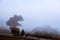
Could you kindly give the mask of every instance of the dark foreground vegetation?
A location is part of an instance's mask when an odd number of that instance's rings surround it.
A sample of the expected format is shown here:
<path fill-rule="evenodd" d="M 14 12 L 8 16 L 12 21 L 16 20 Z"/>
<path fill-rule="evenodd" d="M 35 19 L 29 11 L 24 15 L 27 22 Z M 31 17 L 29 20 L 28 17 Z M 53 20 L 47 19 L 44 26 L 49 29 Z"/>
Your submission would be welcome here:
<path fill-rule="evenodd" d="M 45 34 L 39 33 L 41 34 L 29 34 L 29 36 L 40 38 L 47 39 L 58 40 L 60 40 L 60 35 L 54 34 L 49 34 L 45 33 L 47 34 L 43 33 Z"/>
<path fill-rule="evenodd" d="M 33 38 L 27 37 L 15 36 L 16 37 L 12 36 L 2 35 L 0 35 L 0 40 L 40 40 L 37 38 Z"/>
<path fill-rule="evenodd" d="M 44 40 L 42 39 L 47 40 L 60 40 L 60 36 L 56 37 L 58 36 L 53 36 L 49 35 L 51 36 L 47 35 L 44 35 L 40 34 L 42 35 L 32 34 L 28 34 L 27 38 L 24 34 L 23 38 L 22 36 L 18 36 L 6 35 L 0 35 L 0 40 Z"/>

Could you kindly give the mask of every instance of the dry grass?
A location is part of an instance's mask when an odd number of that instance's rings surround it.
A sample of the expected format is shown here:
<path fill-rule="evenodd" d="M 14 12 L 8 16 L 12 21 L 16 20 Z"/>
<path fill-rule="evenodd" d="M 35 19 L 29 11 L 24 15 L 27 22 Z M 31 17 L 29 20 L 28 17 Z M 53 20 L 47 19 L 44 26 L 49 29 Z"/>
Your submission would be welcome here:
<path fill-rule="evenodd" d="M 14 36 L 16 37 L 10 36 L 2 36 L 1 34 L 0 39 L 1 40 L 39 40 L 35 38 L 26 37 Z"/>
<path fill-rule="evenodd" d="M 13 37 L 13 36 L 4 36 L 4 35 L 0 35 L 0 40 L 48 40 L 49 39 L 37 38 L 37 37 L 31 37 L 31 36 L 28 36 L 28 37 L 20 37 L 20 36 Z M 49 40 L 50 40 L 50 39 Z"/>

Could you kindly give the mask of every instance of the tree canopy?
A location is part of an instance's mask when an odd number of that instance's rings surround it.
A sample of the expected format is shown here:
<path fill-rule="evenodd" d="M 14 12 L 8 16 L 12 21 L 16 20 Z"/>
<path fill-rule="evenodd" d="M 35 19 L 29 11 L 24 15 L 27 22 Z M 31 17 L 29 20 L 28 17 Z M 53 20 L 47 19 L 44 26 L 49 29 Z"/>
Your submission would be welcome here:
<path fill-rule="evenodd" d="M 10 18 L 7 22 L 8 27 L 9 26 L 14 26 L 12 27 L 16 26 L 20 26 L 22 25 L 17 22 L 19 21 L 23 21 L 23 18 L 20 14 L 19 16 L 15 15 L 14 16 Z"/>

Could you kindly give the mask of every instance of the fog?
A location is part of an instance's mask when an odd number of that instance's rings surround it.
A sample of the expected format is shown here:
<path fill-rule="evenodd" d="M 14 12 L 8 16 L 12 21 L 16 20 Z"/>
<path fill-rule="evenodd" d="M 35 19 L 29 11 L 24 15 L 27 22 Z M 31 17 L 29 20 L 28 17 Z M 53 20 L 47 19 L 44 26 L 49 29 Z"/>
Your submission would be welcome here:
<path fill-rule="evenodd" d="M 0 22 L 0 26 L 2 26 L 4 28 L 8 29 L 9 26 L 6 25 L 6 23 L 10 17 L 14 16 L 15 15 L 22 15 L 22 16 L 24 20 L 25 21 L 21 22 L 22 26 L 21 28 L 27 30 L 31 30 L 36 27 L 39 26 L 44 26 L 45 29 L 45 25 L 52 25 L 50 26 L 54 29 L 58 29 L 56 30 L 60 31 L 60 1 L 58 0 L 2 0 L 0 4 L 0 19 L 1 17 Z"/>

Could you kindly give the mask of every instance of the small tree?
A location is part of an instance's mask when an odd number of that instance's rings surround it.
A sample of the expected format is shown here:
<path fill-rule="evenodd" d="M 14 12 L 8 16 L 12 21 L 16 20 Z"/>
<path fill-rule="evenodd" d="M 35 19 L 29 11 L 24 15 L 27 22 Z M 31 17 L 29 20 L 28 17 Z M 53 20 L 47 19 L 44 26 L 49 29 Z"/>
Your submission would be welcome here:
<path fill-rule="evenodd" d="M 17 26 L 21 26 L 22 25 L 17 22 L 19 21 L 23 21 L 23 18 L 20 14 L 19 16 L 15 15 L 14 16 L 10 18 L 7 22 L 7 25 L 10 26 L 11 32 L 14 36 L 16 36 L 20 34 L 19 28 L 17 28 Z"/>

